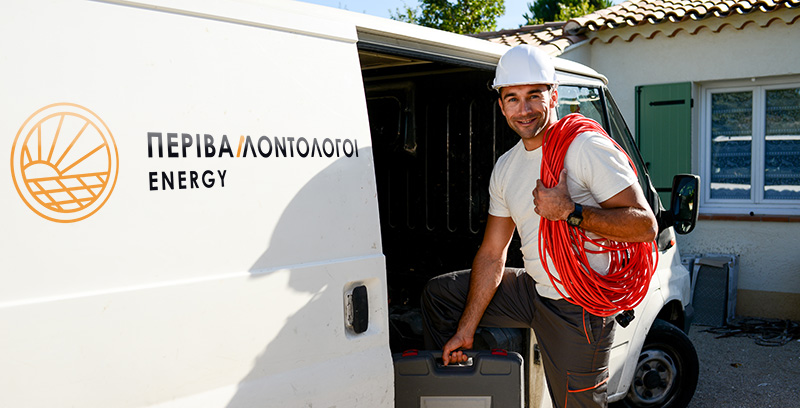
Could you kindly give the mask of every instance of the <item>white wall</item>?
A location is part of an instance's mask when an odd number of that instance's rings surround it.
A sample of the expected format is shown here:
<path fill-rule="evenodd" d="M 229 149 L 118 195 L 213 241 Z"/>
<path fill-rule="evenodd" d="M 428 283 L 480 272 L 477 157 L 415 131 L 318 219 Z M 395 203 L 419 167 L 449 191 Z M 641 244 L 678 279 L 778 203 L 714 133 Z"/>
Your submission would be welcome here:
<path fill-rule="evenodd" d="M 669 23 L 639 28 L 629 28 L 591 34 L 604 40 L 581 45 L 561 56 L 589 65 L 608 77 L 610 88 L 631 130 L 635 132 L 635 87 L 641 85 L 681 82 L 694 82 L 695 102 L 693 125 L 693 172 L 699 175 L 697 117 L 698 105 L 697 94 L 704 82 L 759 77 L 800 74 L 800 24 L 788 25 L 784 22 L 797 17 L 797 10 L 783 10 L 775 13 L 762 13 L 718 19 L 714 18 L 680 25 Z M 800 319 L 800 251 L 795 243 L 800 236 L 800 222 L 758 222 L 702 220 L 690 235 L 679 237 L 678 242 L 683 253 L 728 253 L 740 255 L 739 290 L 762 295 L 763 299 L 748 298 L 738 309 L 741 314 Z M 676 26 L 686 28 L 675 33 Z M 607 43 L 614 34 L 619 37 Z M 777 16 L 783 18 L 768 23 Z M 753 307 L 752 303 L 762 303 L 758 307 Z"/>
<path fill-rule="evenodd" d="M 787 292 L 800 293 L 800 258 L 798 254 L 797 239 L 800 235 L 800 224 L 787 222 L 712 221 L 700 220 L 694 231 L 686 236 L 678 236 L 678 242 L 683 253 L 713 254 L 729 253 L 738 254 L 740 265 L 739 288 L 772 292 Z"/>
<path fill-rule="evenodd" d="M 682 253 L 703 254 L 739 254 L 738 294 L 737 315 L 800 320 L 800 259 L 800 251 L 797 244 L 800 233 L 800 222 L 761 222 L 700 220 L 694 231 L 686 236 L 678 236 L 677 241 Z"/>

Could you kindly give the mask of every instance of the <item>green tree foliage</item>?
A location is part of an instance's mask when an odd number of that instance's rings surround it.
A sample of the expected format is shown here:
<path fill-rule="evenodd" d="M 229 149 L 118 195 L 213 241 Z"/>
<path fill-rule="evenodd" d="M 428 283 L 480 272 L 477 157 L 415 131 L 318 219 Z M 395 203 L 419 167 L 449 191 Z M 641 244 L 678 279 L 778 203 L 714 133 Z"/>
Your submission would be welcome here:
<path fill-rule="evenodd" d="M 528 3 L 529 13 L 525 13 L 523 16 L 526 20 L 528 25 L 554 21 L 564 21 L 589 14 L 595 11 L 613 6 L 612 0 L 536 0 L 532 3 Z"/>
<path fill-rule="evenodd" d="M 390 17 L 395 20 L 407 22 L 462 34 L 472 34 L 487 31 L 495 31 L 497 18 L 505 13 L 504 0 L 420 0 L 419 7 L 411 8 L 406 5 L 403 10 L 397 8 L 395 13 L 391 13 Z"/>

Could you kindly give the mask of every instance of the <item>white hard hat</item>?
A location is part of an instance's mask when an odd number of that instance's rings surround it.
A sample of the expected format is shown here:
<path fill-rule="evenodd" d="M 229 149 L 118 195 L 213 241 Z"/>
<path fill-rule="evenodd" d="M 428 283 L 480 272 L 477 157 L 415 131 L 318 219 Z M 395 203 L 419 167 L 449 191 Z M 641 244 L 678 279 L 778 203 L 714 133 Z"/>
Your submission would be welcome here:
<path fill-rule="evenodd" d="M 525 44 L 513 47 L 504 54 L 499 61 L 496 70 L 496 75 L 491 88 L 496 90 L 502 87 L 521 85 L 544 84 L 557 84 L 554 65 L 551 57 L 543 51 L 535 47 Z"/>

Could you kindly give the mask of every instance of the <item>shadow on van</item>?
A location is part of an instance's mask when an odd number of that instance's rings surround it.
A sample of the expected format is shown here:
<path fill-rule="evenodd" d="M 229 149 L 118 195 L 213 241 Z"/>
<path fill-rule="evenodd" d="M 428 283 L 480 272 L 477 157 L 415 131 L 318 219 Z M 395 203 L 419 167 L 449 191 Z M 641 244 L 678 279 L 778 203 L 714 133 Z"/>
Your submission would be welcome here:
<path fill-rule="evenodd" d="M 265 296 L 273 296 L 269 303 L 273 310 L 263 310 L 263 327 L 253 329 L 267 342 L 263 351 L 254 361 L 251 371 L 240 380 L 236 393 L 227 405 L 231 408 L 250 406 L 278 406 L 290 397 L 292 406 L 316 405 L 321 397 L 328 401 L 346 401 L 360 396 L 352 395 L 351 388 L 375 376 L 361 369 L 352 369 L 351 378 L 343 378 L 347 367 L 336 367 L 337 362 L 346 363 L 348 356 L 382 344 L 388 360 L 385 333 L 374 332 L 370 339 L 355 338 L 344 326 L 343 288 L 348 281 L 371 280 L 379 283 L 376 288 L 385 291 L 385 270 L 382 257 L 372 152 L 370 148 L 362 148 L 352 157 L 342 157 L 313 176 L 288 203 L 272 231 L 264 231 L 265 252 L 250 267 L 251 278 L 261 284 L 266 280 L 271 282 L 263 288 Z M 385 306 L 371 306 L 372 310 L 385 310 Z M 283 180 L 280 188 L 286 188 L 287 181 Z M 370 316 L 370 320 L 385 316 Z M 364 268 L 374 264 L 381 267 Z M 265 184 L 264 189 L 275 188 Z"/>

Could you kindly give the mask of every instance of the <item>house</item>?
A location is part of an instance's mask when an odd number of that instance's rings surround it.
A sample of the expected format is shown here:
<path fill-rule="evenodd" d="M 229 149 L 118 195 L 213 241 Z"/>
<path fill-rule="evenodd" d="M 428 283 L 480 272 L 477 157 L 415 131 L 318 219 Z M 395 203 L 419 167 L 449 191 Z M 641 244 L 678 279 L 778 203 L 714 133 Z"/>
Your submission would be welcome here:
<path fill-rule="evenodd" d="M 701 176 L 700 220 L 694 232 L 677 238 L 683 254 L 738 254 L 737 315 L 782 318 L 800 320 L 800 184 L 800 0 L 718 0 L 702 1 L 680 0 L 632 0 L 573 20 L 476 35 L 490 41 L 512 45 L 527 43 L 544 48 L 549 54 L 583 63 L 605 74 L 622 112 L 641 149 L 655 186 L 664 198 L 668 196 L 673 174 L 690 172 Z"/>

